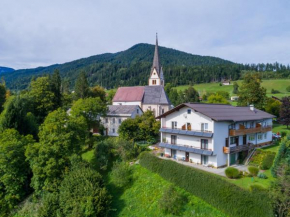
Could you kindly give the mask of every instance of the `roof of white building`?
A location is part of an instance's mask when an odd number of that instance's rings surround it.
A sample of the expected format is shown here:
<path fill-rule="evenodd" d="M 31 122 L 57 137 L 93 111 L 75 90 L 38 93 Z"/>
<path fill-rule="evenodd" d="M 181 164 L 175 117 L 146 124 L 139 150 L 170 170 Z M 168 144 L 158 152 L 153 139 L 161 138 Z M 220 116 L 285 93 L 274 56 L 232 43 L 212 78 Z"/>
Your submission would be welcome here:
<path fill-rule="evenodd" d="M 108 107 L 107 116 L 131 116 L 138 108 L 142 113 L 142 109 L 137 105 L 109 105 Z"/>
<path fill-rule="evenodd" d="M 156 118 L 160 118 L 165 117 L 170 114 L 176 111 L 177 111 L 183 107 L 188 107 L 216 121 L 235 121 L 233 122 L 241 121 L 258 120 L 265 119 L 274 118 L 275 116 L 268 113 L 255 108 L 252 110 L 248 107 L 237 107 L 229 105 L 221 104 L 215 104 L 195 103 L 183 103 L 185 104 L 181 104 L 167 112 Z"/>

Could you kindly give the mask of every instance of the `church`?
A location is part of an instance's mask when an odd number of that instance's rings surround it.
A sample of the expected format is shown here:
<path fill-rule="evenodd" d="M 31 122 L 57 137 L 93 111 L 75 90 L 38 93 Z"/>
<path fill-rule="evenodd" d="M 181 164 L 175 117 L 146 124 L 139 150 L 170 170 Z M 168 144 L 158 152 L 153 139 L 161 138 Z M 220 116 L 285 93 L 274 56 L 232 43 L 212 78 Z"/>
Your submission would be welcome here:
<path fill-rule="evenodd" d="M 148 110 L 152 111 L 155 117 L 159 116 L 171 109 L 171 104 L 167 95 L 164 89 L 165 82 L 162 67 L 159 60 L 158 39 L 156 35 L 156 42 L 153 61 L 152 67 L 149 76 L 148 82 L 148 86 L 143 86 L 123 87 L 119 87 L 113 99 L 113 105 L 138 105 L 144 112 Z"/>

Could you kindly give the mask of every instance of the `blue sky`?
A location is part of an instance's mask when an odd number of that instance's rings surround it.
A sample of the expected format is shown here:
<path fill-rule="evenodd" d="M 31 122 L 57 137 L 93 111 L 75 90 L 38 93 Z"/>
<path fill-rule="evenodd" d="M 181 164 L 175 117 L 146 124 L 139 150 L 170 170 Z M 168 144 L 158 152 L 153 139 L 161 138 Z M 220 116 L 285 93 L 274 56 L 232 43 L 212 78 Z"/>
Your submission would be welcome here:
<path fill-rule="evenodd" d="M 108 52 L 115 52 L 127 49 L 137 43 L 155 43 L 155 33 L 158 32 L 160 45 L 194 54 L 214 56 L 241 63 L 273 62 L 277 61 L 286 64 L 290 64 L 290 0 L 278 0 L 274 1 L 262 0 L 159 0 L 37 0 L 0 0 L 0 65 L 16 68 L 28 68 L 66 62 L 80 58 Z"/>

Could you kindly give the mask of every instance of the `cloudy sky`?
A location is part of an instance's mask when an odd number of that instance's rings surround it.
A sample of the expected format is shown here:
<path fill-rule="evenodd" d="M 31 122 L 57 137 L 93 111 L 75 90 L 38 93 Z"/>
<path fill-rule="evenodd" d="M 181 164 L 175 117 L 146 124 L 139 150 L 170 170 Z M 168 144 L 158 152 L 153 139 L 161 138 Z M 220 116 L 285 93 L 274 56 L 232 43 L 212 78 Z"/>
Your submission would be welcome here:
<path fill-rule="evenodd" d="M 80 58 L 107 52 L 115 52 L 127 49 L 137 43 L 155 43 L 155 33 L 158 32 L 160 45 L 194 54 L 215 56 L 241 63 L 275 62 L 276 61 L 286 64 L 290 64 L 290 0 L 284 0 L 185 0 L 0 0 L 0 65 L 11 67 L 16 69 L 50 65 L 56 63 L 62 63 Z"/>

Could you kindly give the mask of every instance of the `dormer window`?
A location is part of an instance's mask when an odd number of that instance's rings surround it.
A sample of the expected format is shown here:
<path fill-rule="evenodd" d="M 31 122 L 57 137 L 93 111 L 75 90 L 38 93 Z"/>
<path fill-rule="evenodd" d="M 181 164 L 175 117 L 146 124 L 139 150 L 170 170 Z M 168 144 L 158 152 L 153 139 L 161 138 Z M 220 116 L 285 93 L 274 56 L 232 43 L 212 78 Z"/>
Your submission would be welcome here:
<path fill-rule="evenodd" d="M 191 114 L 191 109 L 188 109 L 187 112 L 187 114 Z"/>
<path fill-rule="evenodd" d="M 153 80 L 152 83 L 154 85 L 156 85 L 156 80 Z"/>

